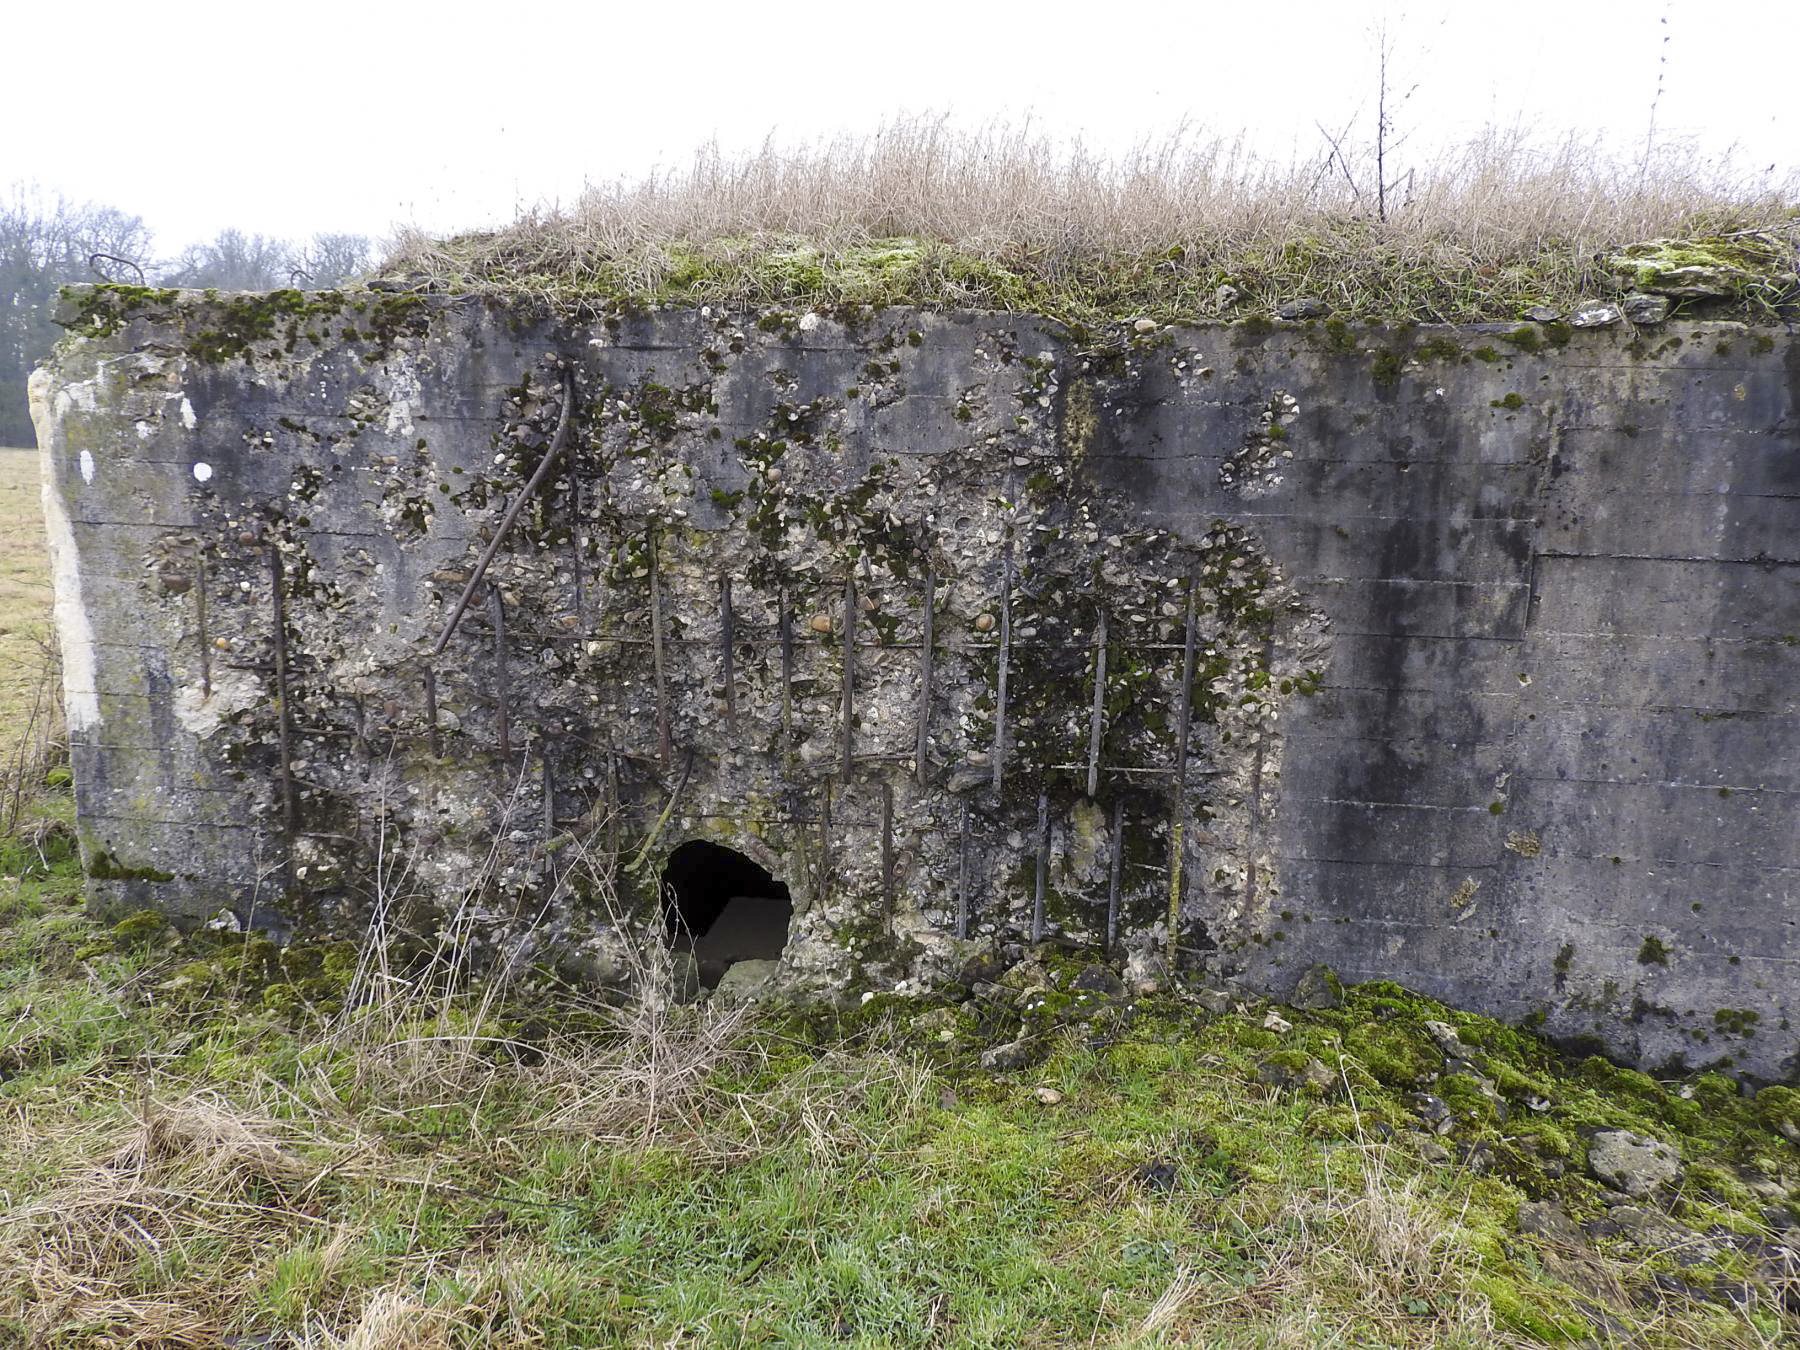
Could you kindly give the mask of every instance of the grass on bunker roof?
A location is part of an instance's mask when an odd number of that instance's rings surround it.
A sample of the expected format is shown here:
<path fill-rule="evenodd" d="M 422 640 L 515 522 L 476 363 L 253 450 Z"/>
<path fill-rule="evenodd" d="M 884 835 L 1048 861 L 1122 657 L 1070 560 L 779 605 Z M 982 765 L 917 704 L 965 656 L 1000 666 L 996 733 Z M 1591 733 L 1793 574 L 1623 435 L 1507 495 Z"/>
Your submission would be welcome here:
<path fill-rule="evenodd" d="M 1799 226 L 1800 180 L 1748 174 L 1673 146 L 1627 161 L 1586 140 L 1548 143 L 1498 130 L 1404 168 L 1391 184 L 1384 218 L 1375 194 L 1372 147 L 1344 143 L 1284 162 L 1255 157 L 1240 144 L 1183 133 L 1112 159 L 1002 125 L 964 133 L 931 118 L 899 121 L 870 136 L 728 156 L 711 146 L 682 168 L 590 188 L 571 207 L 534 210 L 504 230 L 443 240 L 405 236 L 383 270 L 441 290 L 487 292 L 557 304 L 592 302 L 830 306 L 895 304 L 1030 311 L 1079 325 L 1139 317 L 1170 321 L 1269 314 L 1286 300 L 1317 298 L 1341 318 L 1433 322 L 1515 321 L 1532 305 L 1564 309 L 1620 286 L 1599 260 L 1607 251 L 1650 239 L 1706 240 L 1756 273 L 1726 309 L 1764 315 L 1789 293 Z"/>
<path fill-rule="evenodd" d="M 1690 1171 L 1670 1211 L 1684 1225 L 1766 1237 L 1742 1171 L 1800 1185 L 1800 1154 L 1717 1077 L 1669 1086 L 1597 1061 L 1563 1061 L 1528 1036 L 1379 985 L 1352 990 L 1348 1007 L 1267 1026 L 1260 1006 L 1213 1016 L 1166 996 L 1050 1020 L 1031 1064 L 998 1074 L 977 1066 L 981 1049 L 1018 1031 L 1015 1006 L 876 999 L 843 1013 L 599 1004 L 565 988 L 495 990 L 415 959 L 404 970 L 347 944 L 279 949 L 256 935 L 176 935 L 153 915 L 102 928 L 82 914 L 79 871 L 66 827 L 0 847 L 0 1344 L 45 1346 L 564 1347 L 599 1345 L 1481 1347 L 1559 1343 L 1771 1347 L 1796 1329 L 1762 1287 L 1746 1308 L 1681 1293 L 1742 1274 L 1728 1245 L 1691 1267 L 1679 1254 L 1607 1246 L 1572 1252 L 1515 1232 L 1514 1210 L 1527 1195 L 1559 1195 L 1578 1218 L 1606 1213 L 1581 1167 L 1584 1127 L 1620 1124 L 1677 1141 Z M 1504 1109 L 1436 1072 L 1426 1017 L 1450 1020 L 1490 1065 Z M 1064 963 L 1012 978 L 1025 1003 L 1075 1010 Z M 1441 1141 L 1423 1134 L 1404 1094 L 1417 1085 L 1452 1102 L 1456 1125 Z M 1314 1057 L 1333 1069 L 1331 1087 L 1270 1087 L 1263 1072 Z"/>

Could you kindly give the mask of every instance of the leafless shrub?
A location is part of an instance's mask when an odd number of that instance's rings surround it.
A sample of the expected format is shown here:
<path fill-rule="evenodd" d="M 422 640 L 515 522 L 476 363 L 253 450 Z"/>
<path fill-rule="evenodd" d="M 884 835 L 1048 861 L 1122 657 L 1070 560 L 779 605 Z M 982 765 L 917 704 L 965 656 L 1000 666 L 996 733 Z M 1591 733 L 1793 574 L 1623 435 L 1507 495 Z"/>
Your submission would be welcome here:
<path fill-rule="evenodd" d="M 630 1141 L 647 1139 L 675 1130 L 697 1139 L 704 1135 L 704 1105 L 715 1099 L 710 1082 L 717 1070 L 750 1054 L 743 1037 L 753 1015 L 749 1004 L 685 1003 L 669 948 L 654 935 L 637 932 L 619 903 L 611 862 L 576 840 L 562 885 L 579 884 L 604 925 L 620 936 L 624 996 L 616 1002 L 600 1002 L 592 1010 L 597 1033 L 548 1045 L 534 1078 L 559 1084 L 559 1105 L 539 1121 L 538 1128 Z"/>

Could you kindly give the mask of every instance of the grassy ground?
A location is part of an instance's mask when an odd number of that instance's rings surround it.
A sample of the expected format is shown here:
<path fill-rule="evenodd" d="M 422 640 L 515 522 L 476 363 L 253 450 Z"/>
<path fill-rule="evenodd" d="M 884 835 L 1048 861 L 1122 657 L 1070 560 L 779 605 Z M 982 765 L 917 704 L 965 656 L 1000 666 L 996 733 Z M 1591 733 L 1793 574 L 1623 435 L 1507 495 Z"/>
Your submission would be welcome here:
<path fill-rule="evenodd" d="M 1526 1035 L 1376 985 L 1351 991 L 1347 1008 L 1307 1014 L 1248 1005 L 1211 1015 L 1185 999 L 1075 994 L 1065 960 L 1026 963 L 965 1005 L 878 998 L 847 1014 L 598 1005 L 564 990 L 487 996 L 415 961 L 404 979 L 346 946 L 278 952 L 262 939 L 226 933 L 179 938 L 144 916 L 102 931 L 83 916 L 60 801 L 48 799 L 32 846 L 13 840 L 0 861 L 0 1243 L 0 1341 L 50 1346 L 1118 1345 L 1468 1347 L 1571 1341 L 1640 1346 L 1776 1346 L 1800 1324 L 1778 1311 L 1782 1285 L 1754 1262 L 1776 1188 L 1800 1185 L 1800 1152 L 1777 1132 L 1794 1096 L 1745 1100 L 1717 1077 L 1666 1086 L 1595 1060 L 1564 1061 Z M 1599 1186 L 1583 1174 L 1584 1129 L 1625 1125 L 1678 1143 L 1688 1171 L 1658 1212 L 1687 1239 L 1622 1237 Z M 1515 1231 L 1519 1203 L 1537 1195 L 1602 1226 L 1559 1245 Z M 1427 1017 L 1455 1025 L 1493 1094 L 1435 1050 Z M 1022 1066 L 983 1070 L 979 1052 L 1018 1033 L 1021 1016 L 1040 1032 Z M 1406 1094 L 1418 1088 L 1449 1104 L 1453 1125 L 1428 1135 Z"/>
<path fill-rule="evenodd" d="M 50 599 L 40 496 L 38 459 L 36 450 L 0 448 L 0 763 L 8 763 L 38 693 L 44 666 L 41 647 L 47 636 Z"/>

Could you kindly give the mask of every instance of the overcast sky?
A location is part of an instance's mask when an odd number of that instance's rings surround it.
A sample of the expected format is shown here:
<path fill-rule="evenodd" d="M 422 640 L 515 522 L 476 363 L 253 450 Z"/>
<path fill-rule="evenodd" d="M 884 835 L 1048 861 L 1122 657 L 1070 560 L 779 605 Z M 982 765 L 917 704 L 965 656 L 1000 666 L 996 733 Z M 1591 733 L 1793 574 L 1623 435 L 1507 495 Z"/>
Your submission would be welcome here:
<path fill-rule="evenodd" d="M 292 237 L 329 229 L 381 234 L 404 222 L 444 232 L 506 221 L 523 205 L 572 197 L 588 182 L 677 162 L 711 136 L 730 147 L 865 128 L 899 112 L 941 111 L 962 122 L 1029 116 L 1046 130 L 1115 148 L 1187 123 L 1249 138 L 1278 156 L 1318 146 L 1317 120 L 1336 127 L 1373 102 L 1374 25 L 1385 13 L 1398 46 L 1400 87 L 1418 86 L 1403 115 L 1418 148 L 1496 122 L 1603 132 L 1634 152 L 1642 147 L 1661 75 L 1658 137 L 1686 137 L 1753 170 L 1800 163 L 1800 107 L 1789 68 L 1800 45 L 1800 5 L 1791 0 L 1658 0 L 1383 4 L 1300 0 L 983 4 L 978 0 L 859 3 L 466 3 L 164 3 L 83 2 L 12 5 L 3 23 L 12 55 L 0 87 L 0 185 L 23 180 L 50 194 L 103 201 L 143 215 L 165 254 L 227 226 Z"/>

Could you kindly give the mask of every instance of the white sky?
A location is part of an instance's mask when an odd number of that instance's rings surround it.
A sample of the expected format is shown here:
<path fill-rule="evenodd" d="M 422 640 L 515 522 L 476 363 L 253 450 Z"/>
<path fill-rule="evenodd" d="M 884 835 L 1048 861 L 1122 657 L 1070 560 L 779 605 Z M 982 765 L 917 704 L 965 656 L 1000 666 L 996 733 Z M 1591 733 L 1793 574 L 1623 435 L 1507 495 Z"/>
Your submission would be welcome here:
<path fill-rule="evenodd" d="M 1373 100 L 1374 24 L 1385 13 L 1397 40 L 1401 87 L 1419 82 L 1403 116 L 1416 150 L 1494 122 L 1603 132 L 1634 152 L 1642 148 L 1660 72 L 1659 137 L 1687 137 L 1709 153 L 1734 149 L 1742 169 L 1800 164 L 1800 104 L 1788 68 L 1800 46 L 1800 0 L 1500 0 L 1399 4 L 1273 0 L 979 4 L 979 0 L 812 3 L 495 3 L 314 0 L 299 4 L 41 2 L 10 6 L 3 25 L 12 53 L 0 84 L 0 188 L 14 181 L 142 214 L 164 255 L 227 226 L 289 237 L 330 229 L 382 234 L 401 222 L 444 231 L 504 222 L 522 205 L 574 196 L 582 184 L 680 161 L 713 135 L 728 147 L 865 129 L 899 112 L 940 111 L 962 122 L 1030 116 L 1042 129 L 1117 148 L 1187 123 L 1248 138 L 1277 155 L 1319 147 L 1315 119 L 1336 127 Z"/>

